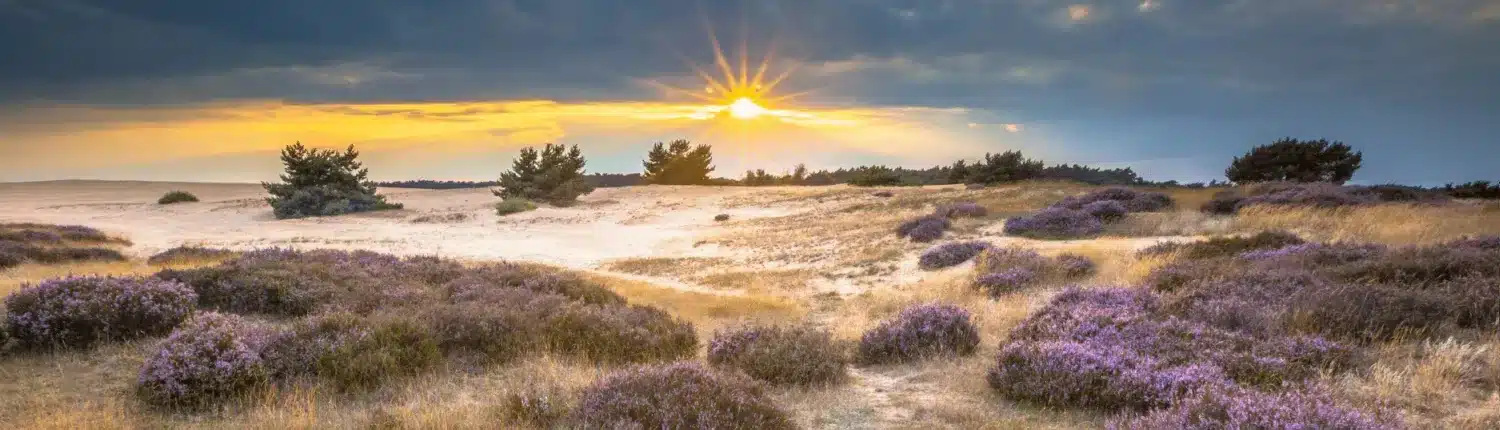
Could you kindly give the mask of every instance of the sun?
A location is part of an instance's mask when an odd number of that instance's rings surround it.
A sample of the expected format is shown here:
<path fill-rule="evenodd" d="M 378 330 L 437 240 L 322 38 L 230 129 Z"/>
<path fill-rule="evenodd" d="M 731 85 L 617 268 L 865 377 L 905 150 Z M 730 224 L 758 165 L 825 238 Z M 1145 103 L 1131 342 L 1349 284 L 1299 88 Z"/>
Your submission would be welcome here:
<path fill-rule="evenodd" d="M 757 118 L 769 111 L 762 107 L 749 97 L 740 97 L 732 103 L 728 105 L 726 109 L 732 117 L 745 120 Z"/>

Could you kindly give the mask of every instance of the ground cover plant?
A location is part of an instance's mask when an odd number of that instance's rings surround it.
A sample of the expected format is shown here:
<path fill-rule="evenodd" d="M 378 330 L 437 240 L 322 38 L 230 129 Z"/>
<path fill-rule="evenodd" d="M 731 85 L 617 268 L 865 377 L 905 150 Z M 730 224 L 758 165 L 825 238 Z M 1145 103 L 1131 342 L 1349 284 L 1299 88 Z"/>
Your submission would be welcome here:
<path fill-rule="evenodd" d="M 976 259 L 973 284 L 976 288 L 994 297 L 1007 294 L 1033 286 L 1045 281 L 1074 281 L 1092 274 L 1094 270 L 1094 263 L 1086 257 L 1070 254 L 1065 254 L 1054 257 L 1047 257 L 1028 249 L 1013 247 L 990 247 L 983 250 Z"/>
<path fill-rule="evenodd" d="M 836 345 L 827 331 L 806 326 L 745 325 L 717 332 L 709 344 L 707 360 L 711 365 L 740 370 L 755 379 L 778 385 L 824 385 L 839 382 L 844 376 L 847 359 L 840 347 Z"/>
<path fill-rule="evenodd" d="M 130 244 L 128 241 L 111 237 L 96 229 L 82 226 L 26 223 L 0 223 L 0 269 L 15 267 L 25 263 L 48 264 L 88 261 L 123 261 L 126 257 L 113 247 Z"/>
<path fill-rule="evenodd" d="M 170 191 L 158 199 L 157 203 L 161 205 L 173 204 L 178 203 L 197 202 L 199 201 L 198 197 L 186 191 Z"/>
<path fill-rule="evenodd" d="M 1004 224 L 1005 234 L 1041 239 L 1076 239 L 1093 237 L 1103 233 L 1106 224 L 1121 221 L 1130 213 L 1164 211 L 1174 207 L 1175 203 L 1170 196 L 1162 193 L 1113 187 L 1077 196 L 1070 196 L 1032 215 L 1008 218 Z"/>

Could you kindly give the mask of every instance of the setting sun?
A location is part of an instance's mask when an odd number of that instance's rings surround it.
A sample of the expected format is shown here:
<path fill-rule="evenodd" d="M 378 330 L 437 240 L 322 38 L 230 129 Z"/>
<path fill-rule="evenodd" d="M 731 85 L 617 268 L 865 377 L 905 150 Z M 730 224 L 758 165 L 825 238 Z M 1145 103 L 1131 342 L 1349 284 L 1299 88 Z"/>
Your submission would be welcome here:
<path fill-rule="evenodd" d="M 748 97 L 741 97 L 728 106 L 727 109 L 731 116 L 740 119 L 753 119 L 767 113 L 767 109 L 763 108 Z"/>

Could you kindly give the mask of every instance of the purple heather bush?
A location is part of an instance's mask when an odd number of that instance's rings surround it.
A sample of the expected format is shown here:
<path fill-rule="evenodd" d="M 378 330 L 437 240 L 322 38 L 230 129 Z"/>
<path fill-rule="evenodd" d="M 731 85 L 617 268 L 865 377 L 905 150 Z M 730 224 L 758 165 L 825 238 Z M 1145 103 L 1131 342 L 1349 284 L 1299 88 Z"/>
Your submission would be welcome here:
<path fill-rule="evenodd" d="M 962 356 L 974 354 L 979 342 L 977 330 L 971 321 L 969 312 L 956 306 L 939 304 L 919 304 L 904 309 L 894 318 L 883 321 L 876 327 L 864 333 L 859 344 L 858 358 L 861 363 L 874 364 L 906 362 L 937 356 Z"/>
<path fill-rule="evenodd" d="M 1078 278 L 1093 275 L 1097 269 L 1096 264 L 1090 259 L 1084 256 L 1073 254 L 1064 253 L 1059 255 L 1055 258 L 1058 268 L 1061 274 L 1070 278 Z"/>
<path fill-rule="evenodd" d="M 370 389 L 390 380 L 421 373 L 438 365 L 442 358 L 437 341 L 430 328 L 414 320 L 402 317 L 363 317 L 346 313 L 333 313 L 305 321 L 292 329 L 270 337 L 262 351 L 268 370 L 279 379 L 301 375 L 313 375 L 332 384 L 340 390 L 355 391 Z"/>
<path fill-rule="evenodd" d="M 636 367 L 615 372 L 600 379 L 583 391 L 578 407 L 571 421 L 578 428 L 697 429 L 721 428 L 726 429 L 791 429 L 797 426 L 786 412 L 776 407 L 759 383 L 739 373 L 719 371 L 690 361 L 670 364 Z"/>
<path fill-rule="evenodd" d="M 1269 393 L 1224 386 L 1208 386 L 1184 396 L 1173 406 L 1142 415 L 1113 420 L 1106 426 L 1111 429 L 1278 429 L 1374 430 L 1406 428 L 1399 413 L 1385 410 L 1367 411 L 1359 409 L 1338 400 L 1326 389 L 1312 387 Z"/>
<path fill-rule="evenodd" d="M 541 310 L 526 310 L 513 305 L 497 307 L 475 302 L 438 306 L 424 318 L 431 324 L 436 336 L 440 349 L 448 355 L 475 359 L 482 364 L 501 363 L 506 362 L 536 350 L 540 347 L 541 325 L 547 315 Z"/>
<path fill-rule="evenodd" d="M 1467 237 L 1446 243 L 1445 246 L 1450 247 L 1458 247 L 1475 248 L 1493 251 L 1500 250 L 1500 235 L 1487 235 L 1489 236 Z"/>
<path fill-rule="evenodd" d="M 930 248 L 919 257 L 918 267 L 924 270 L 935 270 L 955 266 L 967 262 L 986 250 L 993 248 L 991 244 L 981 241 L 966 241 L 964 242 L 950 242 Z"/>
<path fill-rule="evenodd" d="M 33 243 L 52 244 L 61 243 L 63 239 L 61 235 L 55 232 L 39 230 L 20 230 L 16 231 L 0 231 L 0 241 L 9 241 L 32 244 Z"/>
<path fill-rule="evenodd" d="M 974 218 L 983 217 L 988 215 L 988 211 L 985 207 L 973 202 L 960 202 L 956 203 L 948 204 L 938 206 L 935 211 L 935 215 L 951 218 L 964 218 L 962 217 Z"/>
<path fill-rule="evenodd" d="M 1163 193 L 1142 191 L 1118 187 L 1114 187 L 1101 190 L 1080 196 L 1069 197 L 1052 205 L 1052 207 L 1086 211 L 1088 205 L 1099 202 L 1117 202 L 1128 212 L 1156 212 L 1171 208 L 1174 204 L 1171 198 Z"/>
<path fill-rule="evenodd" d="M 992 297 L 999 297 L 1035 285 L 1039 280 L 1039 276 L 1033 270 L 1021 267 L 1017 267 L 993 272 L 980 274 L 975 280 L 975 287 L 987 293 Z"/>
<path fill-rule="evenodd" d="M 625 303 L 625 299 L 601 284 L 586 279 L 578 275 L 540 266 L 512 263 L 497 263 L 478 267 L 465 271 L 454 279 L 446 283 L 445 287 L 451 296 L 456 298 L 467 295 L 483 295 L 482 290 L 507 289 L 523 289 L 541 293 L 559 294 L 570 299 L 592 304 L 608 305 Z"/>
<path fill-rule="evenodd" d="M 224 249 L 189 246 L 174 247 L 153 255 L 147 259 L 147 263 L 151 265 L 177 264 L 203 262 L 218 262 L 235 257 L 239 252 Z"/>
<path fill-rule="evenodd" d="M 26 261 L 24 254 L 17 253 L 13 250 L 3 246 L 0 246 L 0 270 L 7 269 L 21 265 Z M 10 242 L 0 242 L 0 245 L 3 245 Z"/>
<path fill-rule="evenodd" d="M 1091 237 L 1099 235 L 1103 230 L 1103 225 L 1098 219 L 1084 212 L 1070 209 L 1053 207 L 1045 209 L 1035 214 L 1028 216 L 1009 218 L 1004 222 L 1004 232 L 1010 235 L 1042 239 L 1074 239 Z"/>
<path fill-rule="evenodd" d="M 942 236 L 943 232 L 951 226 L 951 223 L 947 217 L 939 215 L 928 215 L 906 221 L 899 225 L 896 230 L 898 237 L 904 238 L 908 238 L 915 242 L 930 242 L 938 239 Z"/>
<path fill-rule="evenodd" d="M 1259 337 L 1164 314 L 1160 297 L 1146 290 L 1129 288 L 1085 289 L 1069 288 L 1014 329 L 988 376 L 991 387 L 1005 396 L 1051 406 L 1097 408 L 1109 410 L 1138 410 L 1166 406 L 1183 393 L 1206 386 L 1239 385 L 1274 388 L 1316 376 L 1320 370 L 1345 366 L 1351 355 L 1351 349 L 1317 337 Z"/>
<path fill-rule="evenodd" d="M 827 331 L 805 326 L 764 326 L 746 325 L 716 332 L 708 348 L 707 360 L 711 365 L 736 369 L 756 379 L 778 385 L 825 385 L 840 381 L 845 375 L 846 358 Z"/>
<path fill-rule="evenodd" d="M 146 360 L 140 371 L 136 386 L 136 394 L 148 404 L 165 407 L 200 407 L 245 394 L 269 383 L 269 371 L 259 352 L 268 337 L 266 331 L 233 315 L 224 315 L 210 312 L 197 315 L 190 321 L 172 332 Z"/>
<path fill-rule="evenodd" d="M 1080 210 L 1098 219 L 1102 222 L 1113 222 L 1123 219 L 1129 212 L 1125 205 L 1118 201 L 1110 200 L 1092 202 L 1084 205 Z"/>
<path fill-rule="evenodd" d="M 260 351 L 268 369 L 274 378 L 282 379 L 305 375 L 316 375 L 319 361 L 339 349 L 370 338 L 373 331 L 367 321 L 359 316 L 347 313 L 332 313 L 302 320 L 290 329 L 272 333 Z"/>
<path fill-rule="evenodd" d="M 187 318 L 193 312 L 196 294 L 182 283 L 153 279 L 102 277 L 67 277 L 25 286 L 5 298 L 7 327 L 13 337 L 24 345 L 31 347 L 87 347 L 103 341 L 132 339 L 165 334 Z"/>

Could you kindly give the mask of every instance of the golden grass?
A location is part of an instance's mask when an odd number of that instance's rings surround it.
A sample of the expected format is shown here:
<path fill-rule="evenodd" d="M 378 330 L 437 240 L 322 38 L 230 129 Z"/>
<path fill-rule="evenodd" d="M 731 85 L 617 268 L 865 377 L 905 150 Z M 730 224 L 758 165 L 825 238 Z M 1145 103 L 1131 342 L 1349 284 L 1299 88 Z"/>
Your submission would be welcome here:
<path fill-rule="evenodd" d="M 722 295 L 676 289 L 646 282 L 590 273 L 588 276 L 626 298 L 631 303 L 657 307 L 695 324 L 701 336 L 705 339 L 716 329 L 730 323 L 741 320 L 791 321 L 800 320 L 808 311 L 800 304 L 788 298 L 765 295 Z"/>
<path fill-rule="evenodd" d="M 699 257 L 678 257 L 674 258 L 662 257 L 649 257 L 645 258 L 628 258 L 609 261 L 602 266 L 604 269 L 626 273 L 649 276 L 668 277 L 683 277 L 690 274 L 698 273 L 711 268 L 727 266 L 733 263 L 729 260 L 721 258 Z"/>
<path fill-rule="evenodd" d="M 815 271 L 807 269 L 780 269 L 778 270 L 737 270 L 712 273 L 695 278 L 696 282 L 716 288 L 750 292 L 754 293 L 777 292 L 798 292 L 806 290 L 811 282 L 817 275 Z"/>
<path fill-rule="evenodd" d="M 1500 234 L 1500 212 L 1486 211 L 1484 207 L 1462 203 L 1442 206 L 1429 206 L 1406 204 L 1393 204 L 1325 209 L 1294 207 L 1260 206 L 1245 208 L 1235 218 L 1234 229 L 1240 231 L 1287 230 L 1311 240 L 1342 242 L 1363 242 L 1393 245 L 1430 245 L 1470 235 Z"/>
<path fill-rule="evenodd" d="M 1384 405 L 1395 407 L 1407 413 L 1408 423 L 1417 427 L 1474 428 L 1473 421 L 1494 422 L 1500 419 L 1495 398 L 1496 376 L 1500 374 L 1500 342 L 1492 340 L 1480 341 L 1464 341 L 1451 338 L 1443 340 L 1430 340 L 1418 342 L 1391 342 L 1373 347 L 1376 360 L 1367 371 L 1346 375 L 1337 380 L 1337 385 L 1353 398 L 1369 406 Z"/>

